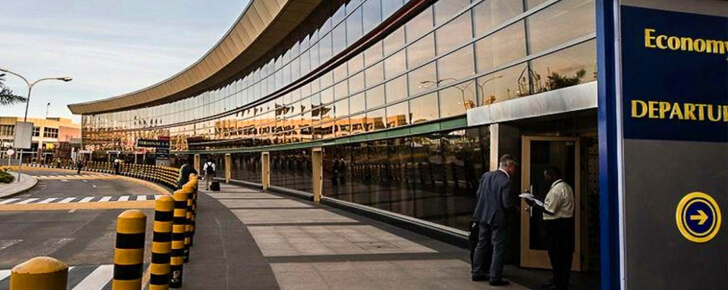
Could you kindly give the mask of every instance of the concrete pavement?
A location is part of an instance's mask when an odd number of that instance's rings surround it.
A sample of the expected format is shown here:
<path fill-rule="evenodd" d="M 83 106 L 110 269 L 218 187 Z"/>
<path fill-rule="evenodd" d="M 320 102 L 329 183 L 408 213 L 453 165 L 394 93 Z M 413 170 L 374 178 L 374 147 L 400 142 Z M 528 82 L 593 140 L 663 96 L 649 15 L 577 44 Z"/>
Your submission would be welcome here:
<path fill-rule="evenodd" d="M 13 182 L 8 184 L 0 183 L 0 198 L 8 197 L 22 193 L 29 190 L 37 184 L 37 180 L 29 175 L 21 173 L 20 181 L 18 183 L 17 176 L 17 172 L 8 172 L 17 178 Z"/>

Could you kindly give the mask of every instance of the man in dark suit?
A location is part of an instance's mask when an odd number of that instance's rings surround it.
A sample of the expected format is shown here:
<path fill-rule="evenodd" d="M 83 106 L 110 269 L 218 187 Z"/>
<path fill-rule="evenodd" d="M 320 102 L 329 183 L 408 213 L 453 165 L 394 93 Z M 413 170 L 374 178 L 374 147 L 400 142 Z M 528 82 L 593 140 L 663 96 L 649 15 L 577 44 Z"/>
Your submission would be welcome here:
<path fill-rule="evenodd" d="M 477 193 L 477 201 L 474 216 L 478 221 L 479 227 L 478 242 L 474 252 L 472 266 L 472 281 L 479 281 L 490 280 L 490 286 L 500 286 L 509 285 L 508 281 L 503 280 L 502 276 L 505 254 L 505 245 L 507 233 L 506 210 L 514 206 L 516 201 L 511 195 L 511 177 L 516 173 L 517 163 L 514 157 L 506 154 L 499 159 L 499 170 L 486 173 L 482 176 Z"/>

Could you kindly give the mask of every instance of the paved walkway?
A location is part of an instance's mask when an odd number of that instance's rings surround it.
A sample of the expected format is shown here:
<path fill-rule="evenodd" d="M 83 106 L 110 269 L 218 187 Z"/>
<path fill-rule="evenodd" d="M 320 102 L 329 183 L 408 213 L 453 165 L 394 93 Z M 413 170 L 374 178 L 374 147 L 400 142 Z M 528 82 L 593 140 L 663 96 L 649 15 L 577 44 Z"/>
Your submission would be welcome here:
<path fill-rule="evenodd" d="M 17 172 L 9 172 L 16 178 L 13 182 L 8 184 L 0 183 L 0 198 L 12 196 L 26 191 L 30 189 L 37 184 L 37 180 L 30 176 L 25 174 L 21 174 L 20 182 L 18 182 L 17 177 Z"/>
<path fill-rule="evenodd" d="M 397 289 L 491 289 L 487 282 L 470 282 L 470 267 L 466 251 L 423 236 L 343 211 L 302 200 L 252 189 L 223 184 L 221 192 L 204 192 L 199 199 L 197 229 L 190 263 L 185 264 L 184 289 Z M 526 289 L 518 284 L 496 289 Z"/>

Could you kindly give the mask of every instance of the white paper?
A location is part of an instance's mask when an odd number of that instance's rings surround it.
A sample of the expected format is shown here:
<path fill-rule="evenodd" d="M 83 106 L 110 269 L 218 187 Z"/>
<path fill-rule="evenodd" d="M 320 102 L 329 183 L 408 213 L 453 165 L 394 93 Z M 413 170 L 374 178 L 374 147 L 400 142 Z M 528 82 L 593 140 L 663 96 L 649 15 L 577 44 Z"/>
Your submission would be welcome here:
<path fill-rule="evenodd" d="M 532 194 L 528 193 L 522 193 L 524 194 L 520 194 L 519 197 L 527 199 L 532 201 L 537 205 L 543 207 L 544 205 L 545 204 L 541 201 L 535 198 Z"/>

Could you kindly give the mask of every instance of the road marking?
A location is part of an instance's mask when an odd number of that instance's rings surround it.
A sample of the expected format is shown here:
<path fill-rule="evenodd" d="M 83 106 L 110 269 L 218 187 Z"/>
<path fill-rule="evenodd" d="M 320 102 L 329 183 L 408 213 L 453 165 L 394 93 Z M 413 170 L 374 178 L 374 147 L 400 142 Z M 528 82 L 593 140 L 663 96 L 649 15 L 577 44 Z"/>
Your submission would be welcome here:
<path fill-rule="evenodd" d="M 22 201 L 16 204 L 27 204 L 35 201 L 39 199 L 40 198 L 29 198 L 27 199 Z"/>
<path fill-rule="evenodd" d="M 97 268 L 83 280 L 71 290 L 94 290 L 101 289 L 110 281 L 113 276 L 113 265 L 102 265 Z"/>
<path fill-rule="evenodd" d="M 11 198 L 9 199 L 5 199 L 7 200 L 0 201 L 0 205 L 14 202 L 18 200 L 20 200 L 20 198 Z"/>
<path fill-rule="evenodd" d="M 11 272 L 11 270 L 9 269 L 7 270 L 0 270 L 0 281 L 4 280 L 5 279 L 9 276 L 10 276 Z"/>
<path fill-rule="evenodd" d="M 129 201 L 129 196 L 122 196 L 116 201 Z"/>
<path fill-rule="evenodd" d="M 112 196 L 105 196 L 101 198 L 98 202 L 107 202 L 111 200 Z"/>
<path fill-rule="evenodd" d="M 43 200 L 37 203 L 41 204 L 45 204 L 53 202 L 53 201 L 59 199 L 57 198 L 48 198 L 44 200 Z"/>
<path fill-rule="evenodd" d="M 140 195 L 136 197 L 136 200 L 139 201 L 146 201 L 147 199 L 146 195 Z"/>
<path fill-rule="evenodd" d="M 91 201 L 94 197 L 86 197 L 82 199 L 78 202 L 81 203 L 86 203 Z"/>
<path fill-rule="evenodd" d="M 4 249 L 9 247 L 22 241 L 22 239 L 16 239 L 12 240 L 0 240 L 0 251 L 4 250 Z M 1 278 L 0 278 L 1 281 L 3 279 Z"/>
<path fill-rule="evenodd" d="M 60 238 L 58 239 L 51 239 L 47 240 L 35 247 L 31 252 L 38 256 L 45 256 L 53 253 L 68 243 L 74 240 L 74 238 Z"/>
<path fill-rule="evenodd" d="M 71 211 L 70 209 L 68 213 L 73 213 L 78 209 L 72 209 Z"/>
<path fill-rule="evenodd" d="M 70 198 L 66 198 L 60 201 L 59 203 L 68 203 L 75 199 L 75 197 L 68 197 Z"/>
<path fill-rule="evenodd" d="M 93 188 L 96 188 L 96 185 L 92 185 Z"/>
<path fill-rule="evenodd" d="M 162 197 L 162 195 L 155 195 L 155 200 L 156 200 Z"/>

